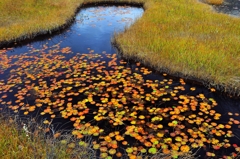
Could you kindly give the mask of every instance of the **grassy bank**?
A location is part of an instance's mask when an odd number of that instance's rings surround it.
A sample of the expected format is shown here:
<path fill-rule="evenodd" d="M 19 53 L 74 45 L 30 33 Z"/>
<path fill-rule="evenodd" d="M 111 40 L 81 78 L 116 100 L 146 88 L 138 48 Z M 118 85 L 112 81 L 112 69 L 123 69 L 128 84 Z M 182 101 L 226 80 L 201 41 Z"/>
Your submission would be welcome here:
<path fill-rule="evenodd" d="M 47 126 L 38 124 L 33 120 L 23 124 L 24 123 L 20 124 L 19 119 L 9 117 L 5 116 L 3 117 L 0 113 L 0 123 L 1 127 L 0 132 L 0 155 L 1 159 L 31 159 L 33 158 L 44 159 L 48 158 L 49 159 L 59 158 L 64 159 L 70 158 L 74 159 L 75 158 L 95 158 L 95 152 L 90 147 L 84 147 L 79 145 L 77 140 L 73 138 L 71 134 L 59 137 L 60 133 L 58 132 L 53 133 L 53 131 Z M 53 135 L 52 137 L 46 136 L 47 133 Z"/>
<path fill-rule="evenodd" d="M 148 8 L 142 18 L 135 23 L 123 33 L 121 33 L 116 37 L 116 41 L 122 51 L 124 56 L 130 58 L 135 58 L 159 70 L 163 70 L 172 74 L 177 74 L 182 76 L 200 79 L 212 86 L 214 86 L 221 90 L 234 93 L 240 95 L 240 55 L 239 51 L 240 33 L 240 19 L 217 13 L 208 5 L 199 2 L 195 0 L 163 0 L 160 1 L 149 3 Z"/>
<path fill-rule="evenodd" d="M 14 0 L 1 0 L 0 5 L 0 43 L 7 41 L 13 41 L 16 39 L 23 38 L 21 39 L 33 37 L 37 34 L 47 33 L 51 33 L 52 30 L 56 30 L 60 27 L 62 27 L 66 24 L 72 19 L 77 8 L 84 0 L 43 0 L 39 1 L 33 0 L 20 0 L 22 1 Z"/>

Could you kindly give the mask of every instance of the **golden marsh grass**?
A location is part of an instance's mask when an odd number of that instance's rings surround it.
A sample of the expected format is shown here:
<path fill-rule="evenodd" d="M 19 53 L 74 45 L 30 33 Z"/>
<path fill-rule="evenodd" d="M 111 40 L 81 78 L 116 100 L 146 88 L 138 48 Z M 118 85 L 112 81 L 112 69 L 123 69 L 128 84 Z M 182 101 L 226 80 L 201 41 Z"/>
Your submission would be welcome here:
<path fill-rule="evenodd" d="M 157 69 L 163 69 L 172 74 L 179 73 L 185 76 L 192 76 L 207 81 L 214 86 L 220 85 L 224 86 L 225 91 L 231 91 L 234 93 L 239 94 L 240 86 L 240 55 L 239 51 L 240 33 L 240 19 L 232 17 L 228 15 L 217 13 L 208 5 L 192 0 L 165 0 L 149 3 L 148 7 L 143 16 L 135 23 L 123 33 L 118 34 L 115 39 L 117 43 L 122 51 L 124 56 L 131 58 L 136 58 L 148 64 Z"/>
<path fill-rule="evenodd" d="M 0 17 L 0 43 L 4 41 L 12 41 L 20 37 L 27 38 L 32 37 L 39 33 L 47 33 L 64 25 L 68 23 L 72 19 L 77 8 L 84 0 L 44 0 L 40 1 L 30 0 L 20 0 L 22 1 L 14 0 L 1 0 L 0 5 L 0 12 L 1 10 Z"/>

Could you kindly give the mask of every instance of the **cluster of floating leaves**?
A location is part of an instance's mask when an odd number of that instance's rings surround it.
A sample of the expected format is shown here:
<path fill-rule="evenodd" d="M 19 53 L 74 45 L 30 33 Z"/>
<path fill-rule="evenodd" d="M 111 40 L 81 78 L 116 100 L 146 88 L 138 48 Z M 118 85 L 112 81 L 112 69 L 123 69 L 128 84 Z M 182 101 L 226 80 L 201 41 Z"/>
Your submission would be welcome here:
<path fill-rule="evenodd" d="M 173 85 L 173 80 L 166 78 L 162 80 L 145 80 L 144 77 L 152 73 L 148 68 L 142 67 L 140 63 L 136 63 L 136 67 L 132 68 L 128 66 L 126 61 L 117 59 L 117 55 L 104 53 L 98 55 L 92 50 L 87 54 L 73 54 L 70 47 L 62 48 L 57 44 L 49 48 L 45 45 L 42 50 L 38 50 L 29 45 L 30 52 L 19 55 L 13 55 L 9 57 L 5 54 L 7 50 L 1 50 L 1 59 L 5 58 L 4 63 L 1 60 L 0 75 L 6 77 L 0 81 L 0 102 L 15 112 L 21 111 L 26 115 L 39 109 L 42 115 L 47 115 L 53 119 L 60 116 L 71 121 L 74 127 L 72 133 L 75 137 L 83 140 L 78 144 L 87 146 L 83 139 L 87 136 L 93 136 L 93 149 L 99 150 L 101 158 L 121 157 L 125 152 L 130 158 L 134 158 L 140 154 L 151 154 L 153 155 L 159 153 L 172 154 L 175 159 L 180 155 L 202 147 L 207 149 L 206 156 L 214 157 L 216 152 L 223 149 L 234 148 L 235 152 L 223 158 L 236 156 L 240 151 L 239 145 L 230 143 L 229 140 L 233 137 L 233 133 L 231 129 L 232 125 L 239 125 L 240 122 L 233 117 L 240 114 L 229 113 L 231 117 L 226 125 L 217 122 L 222 116 L 213 109 L 217 104 L 215 100 L 211 98 L 207 98 L 204 94 L 197 94 L 196 96 L 186 95 L 180 92 L 185 91 L 185 82 L 181 78 L 178 85 Z M 196 91 L 194 87 L 188 91 Z M 43 122 L 49 124 L 48 119 Z"/>

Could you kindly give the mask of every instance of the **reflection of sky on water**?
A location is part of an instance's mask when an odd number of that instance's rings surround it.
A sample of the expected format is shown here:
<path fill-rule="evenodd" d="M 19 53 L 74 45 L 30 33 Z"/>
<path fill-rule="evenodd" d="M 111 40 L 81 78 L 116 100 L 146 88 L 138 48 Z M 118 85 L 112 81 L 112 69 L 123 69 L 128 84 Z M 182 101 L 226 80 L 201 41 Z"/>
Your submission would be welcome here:
<path fill-rule="evenodd" d="M 142 15 L 143 11 L 143 9 L 133 9 L 129 7 L 121 7 L 121 9 L 118 9 L 118 7 L 98 7 L 96 8 L 92 8 L 84 9 L 80 12 L 76 18 L 76 23 L 77 24 L 72 27 L 73 32 L 75 32 L 74 36 L 80 36 L 82 40 L 81 40 L 76 43 L 75 41 L 75 44 L 80 46 L 85 49 L 90 48 L 96 52 L 99 52 L 106 51 L 113 54 L 114 50 L 111 45 L 111 38 L 115 32 L 123 31 L 125 26 L 127 26 L 133 22 L 133 20 Z M 122 21 L 123 17 L 125 19 L 133 19 L 130 21 Z M 75 39 L 70 38 L 73 40 Z"/>
<path fill-rule="evenodd" d="M 123 31 L 125 27 L 133 23 L 135 19 L 140 18 L 144 11 L 142 8 L 130 7 L 110 6 L 112 7 L 92 7 L 83 9 L 77 14 L 75 23 L 65 32 L 59 35 L 55 35 L 50 39 L 41 41 L 33 42 L 31 45 L 40 50 L 43 45 L 51 46 L 60 43 L 60 47 L 66 47 L 70 46 L 73 52 L 85 53 L 89 53 L 88 47 L 95 52 L 100 53 L 105 50 L 108 53 L 114 53 L 115 51 L 111 44 L 111 37 L 113 36 L 114 32 L 118 32 Z M 15 54 L 20 54 L 28 51 L 29 49 L 25 46 L 21 47 L 15 48 L 8 55 Z"/>

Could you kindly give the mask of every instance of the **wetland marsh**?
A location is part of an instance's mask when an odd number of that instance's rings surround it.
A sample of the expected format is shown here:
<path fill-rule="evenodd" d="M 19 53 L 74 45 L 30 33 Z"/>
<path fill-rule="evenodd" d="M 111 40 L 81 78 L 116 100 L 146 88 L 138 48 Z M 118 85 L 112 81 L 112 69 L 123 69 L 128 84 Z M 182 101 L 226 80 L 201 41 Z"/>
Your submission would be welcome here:
<path fill-rule="evenodd" d="M 141 44 L 137 47 L 132 42 L 142 42 L 137 37 L 143 36 L 149 41 L 148 35 L 140 31 L 137 36 L 135 30 L 131 30 L 133 34 L 129 34 L 131 29 L 136 28 L 136 24 L 141 26 L 145 24 L 141 20 L 146 19 L 151 7 L 153 11 L 159 7 L 158 1 L 155 6 L 150 4 L 155 2 L 149 0 L 146 4 L 145 11 L 140 7 L 132 7 L 124 5 L 111 6 L 105 5 L 82 7 L 71 26 L 59 32 L 49 35 L 39 37 L 31 42 L 18 42 L 13 46 L 0 49 L 0 102 L 2 108 L 6 108 L 23 117 L 29 117 L 37 118 L 48 126 L 52 125 L 55 130 L 54 136 L 58 136 L 63 129 L 70 130 L 72 135 L 77 139 L 81 140 L 78 144 L 82 146 L 88 146 L 96 151 L 96 157 L 107 158 L 141 158 L 152 156 L 158 158 L 171 156 L 173 158 L 187 157 L 212 158 L 234 158 L 239 156 L 240 150 L 240 100 L 231 96 L 222 94 L 213 87 L 205 86 L 200 83 L 177 77 L 170 76 L 165 72 L 160 72 L 147 66 L 144 58 L 140 59 L 144 50 L 149 54 L 149 45 L 146 51 Z M 129 51 L 133 51 L 131 47 L 135 47 L 136 59 L 133 52 L 129 52 L 130 56 L 124 54 L 125 47 Z M 238 74 L 237 58 L 231 65 L 235 64 L 236 68 L 231 71 Z M 167 22 L 163 20 L 160 28 L 164 29 Z M 117 42 L 119 50 L 114 47 L 111 42 Z M 175 3 L 164 2 L 171 8 Z M 151 37 L 154 47 L 156 36 Z M 187 7 L 182 4 L 177 9 Z M 146 26 L 153 26 L 151 21 Z M 231 58 L 238 56 L 235 52 Z M 150 46 L 153 50 L 158 51 L 158 49 Z M 173 13 L 169 12 L 170 20 Z M 125 41 L 121 41 L 126 34 Z M 130 60 L 126 57 L 130 57 L 135 60 Z M 220 58 L 226 58 L 227 54 Z M 239 93 L 237 88 L 235 94 Z M 157 34 L 157 30 L 152 30 Z M 155 23 L 159 20 L 154 19 Z M 204 10 L 209 14 L 208 10 Z M 220 17 L 214 13 L 215 16 Z"/>
<path fill-rule="evenodd" d="M 73 25 L 62 33 L 46 37 L 42 40 L 37 40 L 27 45 L 1 49 L 0 78 L 0 98 L 2 107 L 6 107 L 23 116 L 40 115 L 44 124 L 60 125 L 60 128 L 56 127 L 56 133 L 64 127 L 70 129 L 75 137 L 83 140 L 78 144 L 83 145 L 88 144 L 85 139 L 91 137 L 92 147 L 101 158 L 133 158 L 137 156 L 170 155 L 174 158 L 188 154 L 191 150 L 196 156 L 200 154 L 202 158 L 233 157 L 239 155 L 240 137 L 240 104 L 239 100 L 223 95 L 212 88 L 207 88 L 201 85 L 188 82 L 181 78 L 173 78 L 165 73 L 160 73 L 149 68 L 137 61 L 124 59 L 111 44 L 111 39 L 115 33 L 121 32 L 141 17 L 144 12 L 142 8 L 123 6 L 99 6 L 84 8 L 80 10 Z"/>

